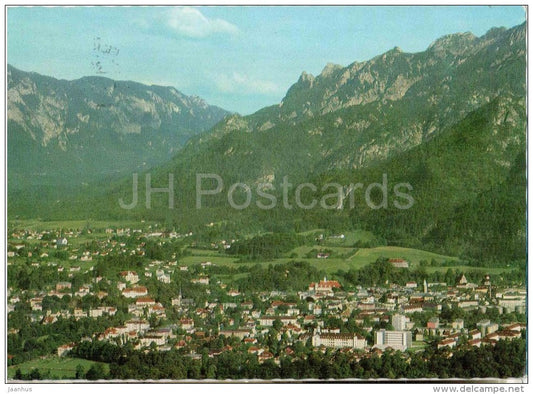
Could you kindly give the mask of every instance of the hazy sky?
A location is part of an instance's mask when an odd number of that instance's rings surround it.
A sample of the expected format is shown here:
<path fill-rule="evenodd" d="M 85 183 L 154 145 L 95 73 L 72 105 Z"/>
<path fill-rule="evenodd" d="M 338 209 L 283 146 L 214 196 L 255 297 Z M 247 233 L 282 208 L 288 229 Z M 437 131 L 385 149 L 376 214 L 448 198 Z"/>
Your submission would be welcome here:
<path fill-rule="evenodd" d="M 445 34 L 469 31 L 480 37 L 493 26 L 512 27 L 525 21 L 525 12 L 522 7 L 471 6 L 467 7 L 404 6 L 396 7 L 285 7 L 141 7 L 9 7 L 7 15 L 7 59 L 10 64 L 25 71 L 33 71 L 63 79 L 74 79 L 89 75 L 99 75 L 120 80 L 132 80 L 148 84 L 170 85 L 189 95 L 199 95 L 210 103 L 246 115 L 268 105 L 277 104 L 303 71 L 317 75 L 329 61 L 345 66 L 356 61 L 367 60 L 396 46 L 407 52 L 423 51 L 436 39 Z"/>

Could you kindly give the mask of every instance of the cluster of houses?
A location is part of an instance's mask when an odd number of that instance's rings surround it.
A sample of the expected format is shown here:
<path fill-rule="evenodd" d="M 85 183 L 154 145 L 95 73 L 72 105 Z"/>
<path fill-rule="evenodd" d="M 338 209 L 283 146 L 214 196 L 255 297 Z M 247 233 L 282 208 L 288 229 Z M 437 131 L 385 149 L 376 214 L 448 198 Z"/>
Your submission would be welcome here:
<path fill-rule="evenodd" d="M 130 342 L 138 349 L 166 351 L 174 348 L 196 357 L 200 343 L 222 337 L 238 341 L 241 350 L 256 355 L 261 362 L 271 359 L 278 361 L 280 355 L 273 352 L 266 344 L 265 338 L 273 334 L 284 344 L 283 351 L 287 356 L 294 353 L 293 347 L 298 342 L 322 351 L 331 348 L 361 355 L 392 349 L 402 351 L 422 349 L 429 340 L 437 339 L 439 348 L 445 347 L 494 345 L 498 341 L 520 337 L 526 328 L 524 324 L 516 323 L 503 326 L 487 320 L 480 320 L 475 327 L 466 327 L 463 320 L 441 321 L 440 313 L 444 305 L 456 307 L 467 311 L 495 309 L 501 314 L 507 312 L 526 312 L 526 288 L 493 288 L 488 275 L 481 284 L 469 283 L 464 274 L 453 287 L 444 283 L 410 282 L 379 287 L 344 289 L 340 281 L 324 278 L 311 283 L 305 290 L 292 293 L 275 291 L 250 294 L 222 283 L 211 271 L 214 263 L 202 262 L 200 273 L 189 280 L 206 291 L 202 303 L 182 296 L 181 292 L 169 301 L 160 300 L 149 284 L 152 277 L 165 284 L 171 283 L 174 272 L 190 270 L 188 266 L 180 266 L 177 261 L 152 261 L 144 266 L 144 273 L 126 269 L 111 279 L 94 275 L 89 283 L 73 286 L 76 276 L 93 271 L 90 258 L 113 252 L 143 256 L 143 245 L 110 238 L 100 243 L 101 249 L 92 251 L 82 249 L 70 250 L 69 239 L 78 236 L 76 232 L 63 232 L 51 247 L 62 247 L 85 264 L 64 267 L 45 258 L 36 259 L 36 267 L 53 265 L 65 280 L 58 280 L 45 290 L 25 293 L 14 289 L 8 289 L 8 311 L 14 311 L 17 304 L 28 300 L 32 321 L 53 325 L 59 318 L 94 319 L 115 316 L 120 307 L 125 317 L 119 325 L 113 325 L 85 340 L 108 341 L 120 344 Z M 43 310 L 43 298 L 47 296 L 61 298 L 67 295 L 80 299 L 95 295 L 102 303 L 97 307 L 76 307 L 57 311 Z M 95 284 L 105 281 L 119 291 L 122 306 L 109 304 L 107 292 L 95 290 Z M 26 231 L 10 234 L 14 240 L 42 239 L 46 233 Z M 192 235 L 151 231 L 143 235 L 155 238 L 178 238 Z M 106 234 L 126 237 L 142 230 L 126 229 L 105 229 Z M 24 245 L 13 242 L 11 250 L 14 256 L 27 256 Z M 75 344 L 67 343 L 57 349 L 58 356 L 68 354 Z M 408 268 L 409 262 L 399 258 L 390 260 L 396 268 Z M 211 357 L 236 347 L 233 341 L 231 346 L 210 350 Z M 357 332 L 346 331 L 350 319 L 357 328 Z M 343 327 L 331 327 L 332 318 L 343 323 Z M 225 292 L 226 298 L 221 300 L 211 294 Z M 419 312 L 431 317 L 420 323 Z M 254 304 L 251 299 L 260 299 L 261 305 Z"/>
<path fill-rule="evenodd" d="M 29 229 L 10 231 L 7 258 L 20 257 L 29 257 L 45 259 L 50 256 L 46 252 L 35 255 L 32 246 L 38 243 L 40 249 L 61 249 L 69 252 L 69 261 L 90 262 L 98 256 L 105 256 L 114 252 L 131 255 L 144 256 L 144 242 L 138 242 L 133 248 L 128 242 L 132 239 L 145 238 L 158 240 L 162 242 L 193 236 L 193 232 L 181 233 L 173 231 L 155 231 L 150 224 L 142 228 L 107 228 L 99 231 L 106 239 L 97 242 L 97 250 L 91 250 L 80 248 L 71 248 L 72 241 L 86 234 L 92 234 L 94 230 L 87 229 L 81 230 L 38 231 Z"/>
<path fill-rule="evenodd" d="M 452 349 L 462 343 L 469 346 L 494 345 L 497 341 L 520 337 L 526 325 L 518 323 L 501 326 L 488 320 L 480 320 L 475 328 L 467 329 L 461 319 L 441 323 L 439 313 L 444 303 L 468 310 L 493 307 L 503 313 L 509 306 L 488 305 L 487 292 L 481 298 L 463 277 L 455 287 L 424 283 L 423 290 L 408 285 L 385 288 L 357 288 L 353 291 L 345 291 L 338 281 L 325 278 L 309 284 L 307 290 L 296 293 L 301 302 L 283 301 L 289 294 L 275 292 L 258 294 L 262 301 L 271 303 L 269 308 L 259 309 L 248 299 L 249 295 L 224 287 L 228 296 L 235 298 L 234 302 L 207 301 L 200 305 L 178 294 L 167 306 L 155 300 L 146 286 L 139 284 L 142 278 L 134 271 L 123 271 L 118 274 L 117 286 L 125 300 L 129 300 L 127 314 L 130 318 L 121 325 L 109 327 L 104 332 L 96 334 L 91 340 L 110 341 L 120 344 L 131 342 L 138 349 L 169 350 L 173 348 L 184 349 L 194 356 L 198 344 L 220 336 L 238 338 L 245 350 L 258 356 L 263 361 L 277 358 L 262 341 L 275 327 L 279 341 L 283 337 L 289 351 L 296 342 L 308 343 L 317 349 L 331 348 L 360 353 L 371 353 L 390 349 L 402 351 L 413 349 L 413 344 L 418 342 L 417 349 L 429 338 L 440 338 L 438 346 Z M 42 324 L 51 324 L 60 317 L 91 318 L 114 315 L 118 309 L 113 306 L 102 306 L 86 310 L 78 309 L 53 313 L 38 308 L 43 298 L 35 297 L 29 300 L 33 311 L 42 312 Z M 358 333 L 342 331 L 339 327 L 327 327 L 325 323 L 331 317 L 339 317 L 344 323 L 351 319 L 362 329 Z M 495 301 L 519 298 L 525 296 L 524 289 L 498 289 L 495 293 Z M 68 282 L 57 282 L 54 291 L 80 297 L 85 297 Z M 417 326 L 411 319 L 417 311 L 430 311 L 434 315 L 422 326 Z M 179 319 L 172 321 L 166 320 L 166 312 L 169 308 L 178 313 Z M 152 327 L 147 319 L 150 315 L 165 324 Z M 214 328 L 205 323 L 215 316 L 219 317 L 219 325 Z M 229 317 L 228 311 L 238 312 L 239 324 Z M 59 355 L 67 354 L 69 343 L 57 349 Z M 18 295 L 9 299 L 10 306 L 20 301 Z M 382 323 L 389 325 L 390 329 L 374 328 Z M 462 304 L 464 300 L 477 301 L 477 304 Z M 520 304 L 512 310 L 521 309 Z"/>

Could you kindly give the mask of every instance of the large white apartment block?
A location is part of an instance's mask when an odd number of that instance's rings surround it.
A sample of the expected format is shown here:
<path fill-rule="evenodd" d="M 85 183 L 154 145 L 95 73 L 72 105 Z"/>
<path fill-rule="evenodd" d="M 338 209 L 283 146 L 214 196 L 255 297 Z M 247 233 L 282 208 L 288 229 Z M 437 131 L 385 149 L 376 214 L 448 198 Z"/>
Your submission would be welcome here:
<path fill-rule="evenodd" d="M 404 351 L 412 346 L 412 333 L 409 331 L 389 331 L 382 329 L 375 332 L 374 339 L 375 347 L 382 349 L 389 347 L 398 350 Z"/>

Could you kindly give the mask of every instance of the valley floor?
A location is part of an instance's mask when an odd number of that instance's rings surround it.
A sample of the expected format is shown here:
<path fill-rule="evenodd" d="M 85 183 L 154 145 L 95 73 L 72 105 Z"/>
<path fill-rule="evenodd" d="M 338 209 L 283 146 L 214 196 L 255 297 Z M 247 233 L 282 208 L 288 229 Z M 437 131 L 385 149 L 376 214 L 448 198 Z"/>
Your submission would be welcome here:
<path fill-rule="evenodd" d="M 409 248 L 376 245 L 373 234 L 358 230 L 334 235 L 320 229 L 295 235 L 268 234 L 242 239 L 207 239 L 205 235 L 160 228 L 157 223 L 65 222 L 13 221 L 8 224 L 8 378 L 13 380 L 120 379 L 363 378 L 521 377 L 525 370 L 525 273 L 511 264 L 494 267 L 473 266 L 457 258 Z M 258 255 L 241 255 L 230 249 L 236 245 L 259 254 L 272 238 L 286 249 L 276 257 L 262 258 Z M 473 357 L 485 357 L 495 362 L 484 369 L 462 364 Z M 385 369 L 381 361 L 396 360 Z M 242 370 L 231 369 L 235 364 L 247 366 Z M 419 362 L 418 370 L 406 368 Z"/>

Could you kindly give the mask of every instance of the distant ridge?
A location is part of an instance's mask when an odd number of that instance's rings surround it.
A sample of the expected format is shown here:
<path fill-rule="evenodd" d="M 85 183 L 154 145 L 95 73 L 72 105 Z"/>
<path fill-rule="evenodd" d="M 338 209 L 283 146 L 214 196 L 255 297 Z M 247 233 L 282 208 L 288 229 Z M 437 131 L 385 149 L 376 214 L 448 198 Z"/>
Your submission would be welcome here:
<path fill-rule="evenodd" d="M 132 174 L 119 181 L 109 182 L 105 190 L 62 198 L 31 208 L 52 217 L 153 219 L 178 227 L 203 230 L 211 223 L 223 223 L 224 229 L 238 233 L 303 231 L 307 229 L 324 228 L 336 233 L 350 228 L 370 230 L 388 244 L 422 249 L 488 262 L 498 260 L 520 260 L 525 259 L 526 23 L 510 29 L 492 29 L 480 38 L 467 33 L 448 35 L 432 43 L 426 51 L 412 54 L 394 48 L 365 62 L 356 62 L 346 67 L 329 65 L 317 76 L 304 73 L 289 89 L 281 102 L 244 117 L 234 114 L 225 117 L 207 132 L 192 137 L 172 159 L 149 171 L 153 184 L 168 185 L 168 173 L 174 174 L 175 209 L 169 210 L 165 197 L 157 200 L 149 210 L 145 208 L 141 189 L 138 206 L 128 211 L 118 207 L 119 197 L 131 202 Z M 280 202 L 274 209 L 262 210 L 255 205 L 255 194 L 249 208 L 238 211 L 229 207 L 227 194 L 229 185 L 237 182 L 248 184 L 253 191 L 258 184 L 271 183 L 278 202 L 283 200 L 280 184 L 285 177 L 293 184 L 288 202 L 294 204 L 294 188 L 303 182 L 318 185 L 316 193 L 306 190 L 305 199 L 320 198 L 321 186 L 332 182 L 344 185 L 359 182 L 365 185 L 381 181 L 387 174 L 389 194 L 397 182 L 407 182 L 412 186 L 413 208 L 402 211 L 389 204 L 388 209 L 373 209 L 360 203 L 364 195 L 359 194 L 357 209 L 285 209 Z M 205 198 L 203 209 L 196 209 L 196 177 L 198 173 L 216 173 L 224 182 L 223 192 Z M 11 199 L 12 212 L 30 215 L 27 203 Z M 235 197 L 243 199 L 243 192 Z"/>
<path fill-rule="evenodd" d="M 175 152 L 192 136 L 211 127 L 230 112 L 209 104 L 198 97 L 184 95 L 173 87 L 149 86 L 129 81 L 116 81 L 103 77 L 85 77 L 72 81 L 60 80 L 35 73 L 25 72 L 8 65 L 8 167 L 13 180 L 11 187 L 43 183 L 61 184 L 71 179 L 76 182 L 93 180 L 112 175 L 116 176 L 136 168 L 144 169 L 167 160 Z"/>

